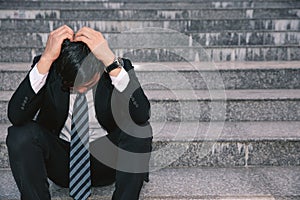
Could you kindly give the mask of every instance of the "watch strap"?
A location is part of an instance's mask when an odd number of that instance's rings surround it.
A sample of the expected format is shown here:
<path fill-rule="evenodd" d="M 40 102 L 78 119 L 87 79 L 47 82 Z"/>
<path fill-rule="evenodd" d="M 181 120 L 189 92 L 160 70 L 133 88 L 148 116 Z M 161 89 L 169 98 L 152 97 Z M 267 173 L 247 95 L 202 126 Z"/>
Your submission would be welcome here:
<path fill-rule="evenodd" d="M 113 63 L 108 66 L 104 68 L 104 71 L 107 73 L 109 73 L 113 70 L 117 68 L 122 67 L 124 66 L 122 58 L 118 57 L 116 58 L 115 58 Z"/>

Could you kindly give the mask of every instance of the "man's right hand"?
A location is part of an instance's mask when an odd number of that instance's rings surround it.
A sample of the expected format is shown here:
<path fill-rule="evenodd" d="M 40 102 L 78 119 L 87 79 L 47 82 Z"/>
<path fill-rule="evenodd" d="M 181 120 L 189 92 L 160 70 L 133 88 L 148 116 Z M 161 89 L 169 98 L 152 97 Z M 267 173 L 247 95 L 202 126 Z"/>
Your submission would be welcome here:
<path fill-rule="evenodd" d="M 37 65 L 38 70 L 40 74 L 47 74 L 49 71 L 52 64 L 59 56 L 61 51 L 61 47 L 63 42 L 65 39 L 70 39 L 68 40 L 73 41 L 74 31 L 69 27 L 65 25 L 62 26 L 53 31 L 49 34 L 45 49 Z"/>

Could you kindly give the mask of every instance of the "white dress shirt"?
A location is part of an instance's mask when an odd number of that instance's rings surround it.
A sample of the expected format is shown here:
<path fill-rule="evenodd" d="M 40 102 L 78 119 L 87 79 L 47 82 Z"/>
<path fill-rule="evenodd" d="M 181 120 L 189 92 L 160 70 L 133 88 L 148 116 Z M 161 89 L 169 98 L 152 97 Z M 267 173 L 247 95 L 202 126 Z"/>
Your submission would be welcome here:
<path fill-rule="evenodd" d="M 94 102 L 93 93 L 91 89 L 86 93 L 87 102 L 88 100 L 89 120 L 89 141 L 91 142 L 107 134 L 107 132 L 102 129 L 97 120 L 96 117 L 94 105 Z M 42 75 L 44 74 L 40 74 L 37 68 L 37 65 L 35 65 L 30 72 L 29 75 L 30 82 L 31 86 L 35 93 L 39 93 L 37 92 L 45 85 L 48 74 Z M 71 93 L 70 96 L 70 101 L 68 115 L 67 119 L 59 137 L 64 140 L 70 142 L 71 140 L 71 118 L 73 111 L 73 107 L 76 96 L 76 94 Z M 117 90 L 121 92 L 123 92 L 127 86 L 129 82 L 129 76 L 125 69 L 123 67 L 117 77 L 110 76 L 112 83 Z"/>

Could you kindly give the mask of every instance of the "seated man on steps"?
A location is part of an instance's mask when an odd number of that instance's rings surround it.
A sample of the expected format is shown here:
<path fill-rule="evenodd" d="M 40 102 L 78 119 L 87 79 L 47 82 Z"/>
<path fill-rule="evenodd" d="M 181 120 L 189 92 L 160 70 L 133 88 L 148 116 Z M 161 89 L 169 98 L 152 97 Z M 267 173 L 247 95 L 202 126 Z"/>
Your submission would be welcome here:
<path fill-rule="evenodd" d="M 150 117 L 150 104 L 139 83 L 129 60 L 122 58 L 117 59 L 101 33 L 87 27 L 82 28 L 75 35 L 72 29 L 67 26 L 62 26 L 50 33 L 43 55 L 34 58 L 32 68 L 13 95 L 8 106 L 8 116 L 12 124 L 8 129 L 7 143 L 10 163 L 13 175 L 23 200 L 44 200 L 51 199 L 49 189 L 48 178 L 58 185 L 69 188 L 71 198 L 85 200 L 91 195 L 91 186 L 102 186 L 111 184 L 115 182 L 115 188 L 112 199 L 117 200 L 134 200 L 138 199 L 144 181 L 148 181 L 148 167 L 150 156 L 152 140 L 152 130 L 148 121 Z M 98 129 L 92 129 L 93 121 L 97 121 L 105 131 Z"/>

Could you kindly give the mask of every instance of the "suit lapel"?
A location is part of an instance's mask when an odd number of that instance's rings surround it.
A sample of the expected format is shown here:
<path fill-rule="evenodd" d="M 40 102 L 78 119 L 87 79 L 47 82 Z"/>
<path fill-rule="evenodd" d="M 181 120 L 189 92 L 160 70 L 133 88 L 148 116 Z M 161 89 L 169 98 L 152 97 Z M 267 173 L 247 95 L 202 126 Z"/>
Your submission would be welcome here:
<path fill-rule="evenodd" d="M 49 90 L 50 94 L 49 97 L 53 99 L 50 100 L 54 103 L 54 109 L 56 109 L 56 113 L 60 113 L 60 114 L 56 116 L 58 124 L 64 124 L 66 120 L 68 115 L 69 105 L 70 96 L 70 92 L 66 91 L 63 91 L 61 88 L 62 85 L 61 80 L 54 72 L 52 75 L 57 77 L 52 77 L 55 79 L 51 79 L 54 81 L 50 81 L 49 86 Z"/>

